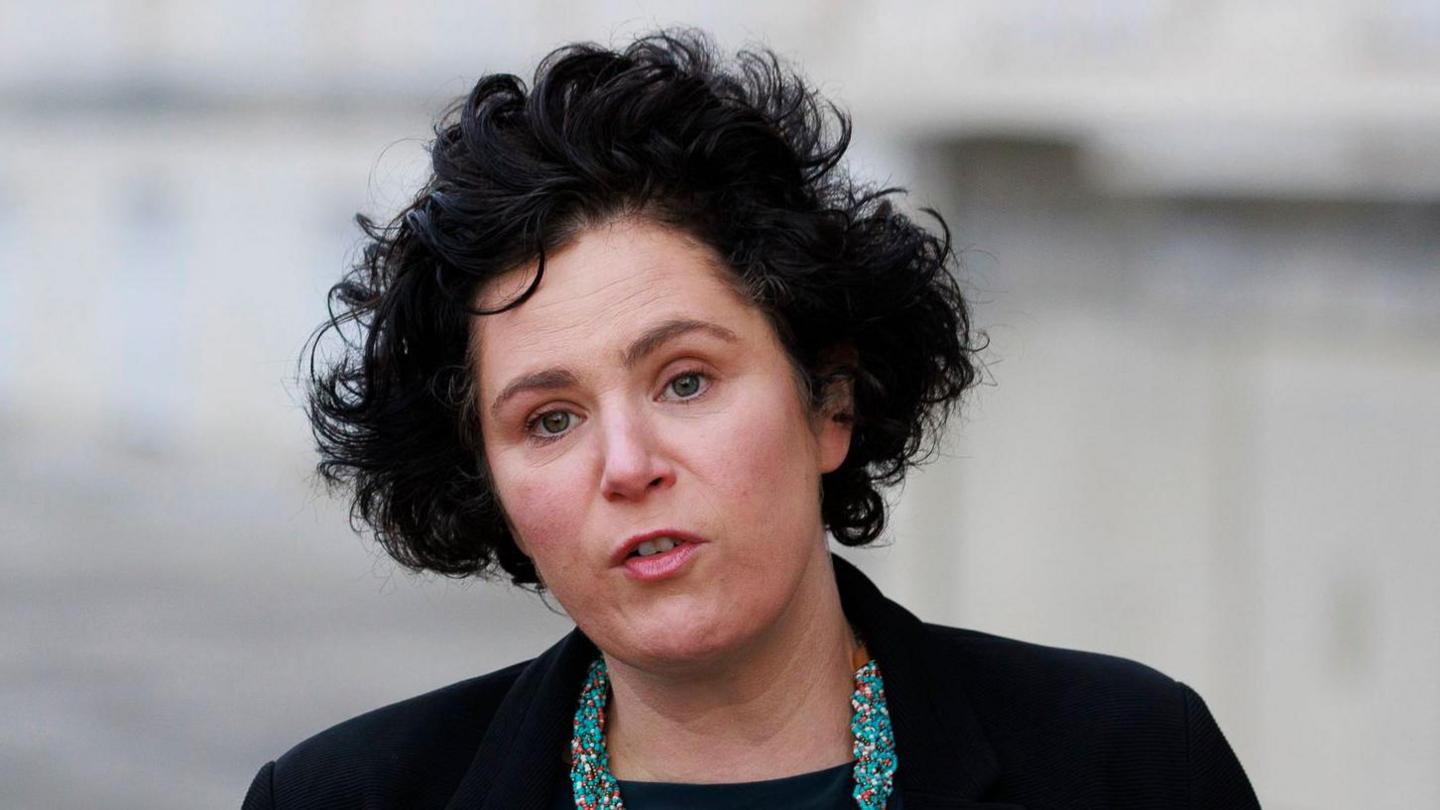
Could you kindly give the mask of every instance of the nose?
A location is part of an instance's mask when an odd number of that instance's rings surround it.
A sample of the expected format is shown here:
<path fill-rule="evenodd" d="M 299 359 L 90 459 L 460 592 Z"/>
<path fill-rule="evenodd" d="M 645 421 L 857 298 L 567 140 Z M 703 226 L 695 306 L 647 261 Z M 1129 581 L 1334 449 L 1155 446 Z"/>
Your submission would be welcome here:
<path fill-rule="evenodd" d="M 660 447 L 653 433 L 653 428 L 639 413 L 613 412 L 603 418 L 603 454 L 601 478 L 601 492 L 608 501 L 640 500 L 650 493 L 672 486 L 675 480 L 674 466 Z"/>

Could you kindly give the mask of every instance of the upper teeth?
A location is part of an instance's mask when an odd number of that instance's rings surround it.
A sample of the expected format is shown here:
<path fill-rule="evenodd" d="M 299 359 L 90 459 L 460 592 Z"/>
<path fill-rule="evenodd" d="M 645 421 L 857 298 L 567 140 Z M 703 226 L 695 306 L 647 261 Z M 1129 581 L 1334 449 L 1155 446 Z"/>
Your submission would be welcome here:
<path fill-rule="evenodd" d="M 662 537 L 653 541 L 648 540 L 639 544 L 637 548 L 637 552 L 639 556 L 648 556 L 658 553 L 667 552 L 671 550 L 680 542 L 668 537 Z"/>

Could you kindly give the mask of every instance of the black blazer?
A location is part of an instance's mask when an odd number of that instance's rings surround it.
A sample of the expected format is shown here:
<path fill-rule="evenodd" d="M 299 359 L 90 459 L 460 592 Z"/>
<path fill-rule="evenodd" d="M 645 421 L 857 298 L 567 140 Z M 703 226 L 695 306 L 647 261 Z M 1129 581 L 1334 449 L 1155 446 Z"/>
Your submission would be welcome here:
<path fill-rule="evenodd" d="M 1253 808 L 1259 805 L 1241 767 L 1200 697 L 1192 689 L 1140 664 L 1119 658 L 1038 646 L 969 631 L 925 624 L 883 595 L 854 566 L 834 558 L 844 610 L 883 671 L 899 761 L 895 782 L 907 810 L 1041 808 Z M 548 810 L 556 790 L 568 790 L 568 749 L 574 710 L 585 670 L 598 651 L 576 630 L 536 659 L 361 715 L 310 738 L 259 770 L 242 809 Z"/>

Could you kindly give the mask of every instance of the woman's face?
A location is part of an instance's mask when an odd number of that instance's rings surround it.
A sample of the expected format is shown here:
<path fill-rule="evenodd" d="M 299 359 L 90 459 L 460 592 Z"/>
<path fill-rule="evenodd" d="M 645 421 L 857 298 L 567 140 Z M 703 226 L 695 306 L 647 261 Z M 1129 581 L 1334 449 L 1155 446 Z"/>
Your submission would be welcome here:
<path fill-rule="evenodd" d="M 846 423 L 812 416 L 803 402 L 792 365 L 766 317 L 731 288 L 715 251 L 679 233 L 638 218 L 584 231 L 565 248 L 547 257 L 544 279 L 531 299 L 510 311 L 474 318 L 472 335 L 485 451 L 495 487 L 522 550 L 532 558 L 545 584 L 586 634 L 611 656 L 642 669 L 693 664 L 743 648 L 803 613 L 805 602 L 832 581 L 819 506 L 819 476 L 840 466 L 848 448 L 850 429 Z M 523 289 L 533 275 L 533 265 L 498 279 L 481 291 L 480 304 L 493 307 Z"/>

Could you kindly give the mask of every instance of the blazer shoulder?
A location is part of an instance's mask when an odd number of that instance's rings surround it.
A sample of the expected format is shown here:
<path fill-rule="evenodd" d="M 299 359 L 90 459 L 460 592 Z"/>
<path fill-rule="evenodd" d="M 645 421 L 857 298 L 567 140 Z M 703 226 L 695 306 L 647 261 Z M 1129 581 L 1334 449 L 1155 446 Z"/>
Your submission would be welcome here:
<path fill-rule="evenodd" d="M 1090 697 L 1130 695 L 1159 699 L 1175 710 L 1182 709 L 1180 684 L 1162 672 L 1134 660 L 1112 655 L 1049 646 L 1007 638 L 972 630 L 926 624 L 932 639 L 952 663 L 964 672 L 964 679 L 985 688 L 1021 690 L 1043 696 L 1055 692 L 1055 698 L 1071 693 L 1082 693 Z"/>
<path fill-rule="evenodd" d="M 1040 785 L 1055 786 L 1054 774 L 1084 774 L 1083 784 L 1067 785 L 1053 796 L 1039 792 L 1031 797 L 1041 803 L 1058 799 L 1065 790 L 1087 790 L 1116 806 L 1259 807 L 1243 770 L 1204 703 L 1191 688 L 1153 668 L 1122 657 L 1039 645 L 963 629 L 926 625 L 946 671 L 968 698 L 1004 765 L 1004 777 L 1012 787 L 1038 791 Z"/>
<path fill-rule="evenodd" d="M 366 712 L 337 724 L 302 741 L 260 771 L 250 793 L 269 795 L 270 801 L 256 807 L 351 806 L 441 807 L 466 771 L 495 712 L 524 668 L 527 661 Z"/>

